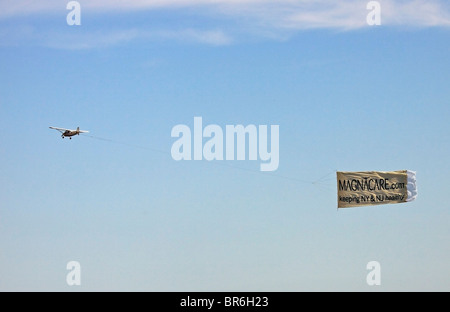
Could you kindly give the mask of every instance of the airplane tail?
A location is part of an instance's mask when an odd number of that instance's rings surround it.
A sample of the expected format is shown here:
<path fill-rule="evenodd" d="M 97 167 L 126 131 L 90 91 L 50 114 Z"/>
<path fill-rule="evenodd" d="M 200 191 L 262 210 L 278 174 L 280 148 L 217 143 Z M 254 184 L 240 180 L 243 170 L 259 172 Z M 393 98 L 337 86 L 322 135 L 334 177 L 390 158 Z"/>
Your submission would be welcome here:
<path fill-rule="evenodd" d="M 81 128 L 77 127 L 77 131 L 81 130 L 79 129 Z"/>

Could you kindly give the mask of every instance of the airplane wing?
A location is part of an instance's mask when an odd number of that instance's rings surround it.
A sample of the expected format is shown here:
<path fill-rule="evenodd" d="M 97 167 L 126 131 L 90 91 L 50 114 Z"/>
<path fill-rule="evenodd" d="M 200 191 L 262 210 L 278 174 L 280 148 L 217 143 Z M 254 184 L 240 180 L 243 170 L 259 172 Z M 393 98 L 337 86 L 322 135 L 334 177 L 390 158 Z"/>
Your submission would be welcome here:
<path fill-rule="evenodd" d="M 50 127 L 48 128 L 52 129 L 62 132 L 69 130 L 70 132 L 70 129 L 61 128 L 55 127 Z"/>

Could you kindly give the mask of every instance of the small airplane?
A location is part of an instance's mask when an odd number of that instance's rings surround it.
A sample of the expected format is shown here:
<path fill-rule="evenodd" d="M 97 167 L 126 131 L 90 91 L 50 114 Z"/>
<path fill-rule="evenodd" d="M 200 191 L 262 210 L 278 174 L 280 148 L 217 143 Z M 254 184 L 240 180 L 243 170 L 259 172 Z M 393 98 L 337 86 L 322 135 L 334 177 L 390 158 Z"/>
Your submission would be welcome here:
<path fill-rule="evenodd" d="M 63 128 L 51 127 L 48 128 L 56 130 L 62 133 L 61 137 L 64 139 L 65 137 L 69 137 L 70 140 L 72 136 L 78 135 L 81 133 L 87 133 L 90 131 L 80 130 L 80 129 L 78 126 L 76 130 L 67 129 Z"/>

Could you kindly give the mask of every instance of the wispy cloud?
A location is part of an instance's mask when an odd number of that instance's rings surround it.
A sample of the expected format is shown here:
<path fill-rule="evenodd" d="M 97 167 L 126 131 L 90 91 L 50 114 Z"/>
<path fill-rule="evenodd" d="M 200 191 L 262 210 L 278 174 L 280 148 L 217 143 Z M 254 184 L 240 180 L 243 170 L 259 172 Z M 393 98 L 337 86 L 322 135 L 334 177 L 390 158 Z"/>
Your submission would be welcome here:
<path fill-rule="evenodd" d="M 78 34 L 68 33 L 51 32 L 43 34 L 40 34 L 39 42 L 44 46 L 52 48 L 70 50 L 81 50 L 97 48 L 103 48 L 129 42 L 138 38 L 140 32 L 136 29 L 130 29 L 128 30 L 95 31 L 91 32 Z"/>
<path fill-rule="evenodd" d="M 141 37 L 164 39 L 173 39 L 186 42 L 204 43 L 205 44 L 218 46 L 231 44 L 233 40 L 231 36 L 227 35 L 224 31 L 220 30 L 200 30 L 189 28 L 188 29 L 165 31 L 154 31 L 144 32 Z"/>
<path fill-rule="evenodd" d="M 227 45 L 231 43 L 232 39 L 222 31 L 218 30 L 200 30 L 194 29 L 168 30 L 156 30 L 129 29 L 127 30 L 106 30 L 90 32 L 79 34 L 74 34 L 69 32 L 61 33 L 49 33 L 42 36 L 42 45 L 53 48 L 71 50 L 80 50 L 98 48 L 103 48 L 133 41 L 140 40 L 174 40 L 187 43 L 201 43 L 216 46 Z"/>
<path fill-rule="evenodd" d="M 382 1 L 382 14 L 385 25 L 405 25 L 419 27 L 441 26 L 446 27 L 450 27 L 450 1 L 427 1 L 423 0 L 403 1 L 391 1 Z"/>
<path fill-rule="evenodd" d="M 145 10 L 183 8 L 187 7 L 194 8 L 206 8 L 210 12 L 240 18 L 249 18 L 261 25 L 270 25 L 274 27 L 284 27 L 301 29 L 312 28 L 339 28 L 352 29 L 366 26 L 365 19 L 367 12 L 366 6 L 369 0 L 279 0 L 275 1 L 271 0 L 131 0 L 79 0 L 83 9 L 99 12 Z M 448 0 L 380 0 L 384 25 L 443 26 L 450 26 L 450 4 Z M 42 0 L 38 1 L 22 0 L 0 1 L 0 18 L 24 15 L 58 12 L 65 9 L 67 1 Z"/>
<path fill-rule="evenodd" d="M 310 0 L 296 1 L 283 0 L 274 2 L 261 1 L 261 4 L 249 1 L 239 5 L 222 4 L 222 12 L 236 17 L 252 18 L 255 23 L 276 29 L 303 29 L 326 28 L 349 30 L 368 27 L 366 18 L 370 11 L 366 8 L 370 0 L 345 0 L 341 1 L 329 0 Z M 444 0 L 380 0 L 382 26 L 395 26 L 400 25 L 418 27 L 426 27 L 435 26 L 450 27 L 450 1 Z"/>
<path fill-rule="evenodd" d="M 369 0 L 249 0 L 79 0 L 82 10 L 82 15 L 87 12 L 91 14 L 90 32 L 67 33 L 63 31 L 64 35 L 55 35 L 41 41 L 44 45 L 61 48 L 80 49 L 109 46 L 140 39 L 167 40 L 199 43 L 218 46 L 230 44 L 236 41 L 239 36 L 251 36 L 285 40 L 293 33 L 301 30 L 322 28 L 329 29 L 337 29 L 346 31 L 368 27 L 366 19 L 368 13 L 367 4 Z M 381 7 L 381 16 L 382 26 L 431 27 L 450 27 L 450 0 L 379 0 Z M 181 8 L 190 10 L 176 10 L 177 17 L 188 11 L 190 20 L 194 15 L 200 21 L 206 21 L 205 26 L 194 26 L 181 20 L 177 22 L 177 28 L 167 24 L 156 29 L 154 25 L 128 25 L 126 29 L 116 30 L 105 29 L 100 25 L 92 25 L 92 16 L 107 16 L 111 14 L 119 15 L 123 13 L 132 14 L 137 11 L 162 12 L 169 15 L 174 9 Z M 10 38 L 9 42 L 21 41 L 11 35 L 11 22 L 16 18 L 24 19 L 29 17 L 45 15 L 47 19 L 58 14 L 64 16 L 68 13 L 66 6 L 69 1 L 42 0 L 38 1 L 22 0 L 8 1 L 0 0 L 0 22 L 5 21 L 9 28 L 0 25 L 0 38 Z M 16 36 L 28 36 L 49 37 L 33 31 L 24 26 L 20 26 Z"/>
<path fill-rule="evenodd" d="M 0 28 L 0 46 L 17 46 L 21 45 L 40 46 L 58 49 L 69 50 L 82 50 L 109 47 L 140 40 L 161 41 L 177 41 L 185 43 L 197 43 L 215 46 L 229 45 L 233 42 L 232 38 L 222 31 L 218 30 L 200 30 L 191 28 L 176 30 L 145 30 L 139 29 L 113 30 L 101 30 L 77 33 L 78 32 L 48 30 L 44 32 L 28 25 L 24 25 L 17 27 L 8 27 Z"/>

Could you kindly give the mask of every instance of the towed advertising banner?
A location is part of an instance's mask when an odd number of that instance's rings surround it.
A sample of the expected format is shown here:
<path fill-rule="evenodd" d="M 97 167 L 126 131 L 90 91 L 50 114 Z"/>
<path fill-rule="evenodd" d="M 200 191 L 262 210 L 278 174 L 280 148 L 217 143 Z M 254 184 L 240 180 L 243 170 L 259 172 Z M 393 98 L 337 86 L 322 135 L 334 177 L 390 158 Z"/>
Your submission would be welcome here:
<path fill-rule="evenodd" d="M 415 171 L 403 170 L 398 171 L 391 171 L 387 172 L 377 171 L 353 172 L 337 172 L 337 192 L 338 208 L 347 208 L 376 205 L 402 203 L 415 200 L 417 196 L 416 175 Z"/>

